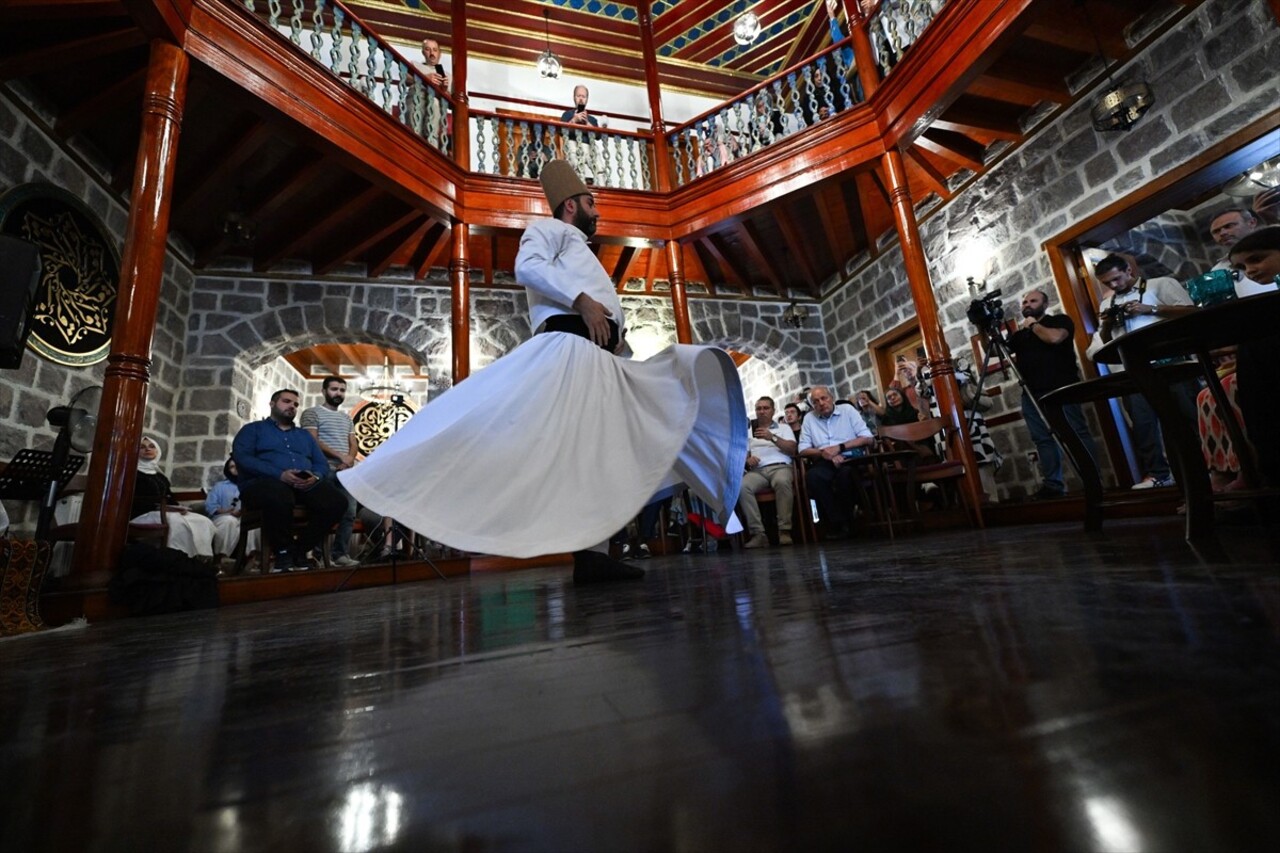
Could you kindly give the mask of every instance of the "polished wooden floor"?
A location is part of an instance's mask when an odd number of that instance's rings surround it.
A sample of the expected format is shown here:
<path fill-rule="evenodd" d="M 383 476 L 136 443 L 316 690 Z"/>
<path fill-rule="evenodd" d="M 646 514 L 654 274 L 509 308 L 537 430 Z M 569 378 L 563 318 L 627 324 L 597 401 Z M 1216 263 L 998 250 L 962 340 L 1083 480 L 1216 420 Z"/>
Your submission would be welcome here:
<path fill-rule="evenodd" d="M 1280 579 L 1274 543 L 1256 526 L 1224 529 L 1225 555 L 1200 558 L 1185 545 L 1177 519 L 1116 522 L 1094 537 L 1072 524 L 933 534 L 882 541 L 652 559 L 644 582 L 576 589 L 562 566 L 492 573 L 177 615 L 107 622 L 0 643 L 0 836 L 5 850 L 719 850 L 1022 850 L 1231 851 L 1272 848 L 1280 834 Z"/>

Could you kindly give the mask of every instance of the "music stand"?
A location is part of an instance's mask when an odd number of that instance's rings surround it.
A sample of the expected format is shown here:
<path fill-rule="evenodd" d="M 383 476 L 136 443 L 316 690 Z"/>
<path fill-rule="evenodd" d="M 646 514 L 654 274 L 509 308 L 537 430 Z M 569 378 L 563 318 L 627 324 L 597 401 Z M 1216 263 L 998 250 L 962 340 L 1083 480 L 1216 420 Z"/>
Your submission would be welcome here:
<path fill-rule="evenodd" d="M 46 540 L 58 494 L 79 471 L 85 460 L 83 455 L 68 454 L 59 467 L 54 452 L 28 449 L 21 449 L 0 474 L 0 499 L 23 500 L 41 500 L 41 506 L 36 535 L 37 540 Z"/>

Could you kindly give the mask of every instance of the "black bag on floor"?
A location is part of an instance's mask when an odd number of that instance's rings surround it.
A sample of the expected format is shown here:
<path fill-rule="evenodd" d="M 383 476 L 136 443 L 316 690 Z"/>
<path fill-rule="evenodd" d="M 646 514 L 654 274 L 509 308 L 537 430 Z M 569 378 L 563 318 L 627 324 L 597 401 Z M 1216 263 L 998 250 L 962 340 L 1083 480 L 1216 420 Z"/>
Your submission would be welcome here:
<path fill-rule="evenodd" d="M 110 598 L 113 602 L 127 606 L 131 615 L 147 615 L 216 607 L 219 603 L 216 567 L 211 564 L 205 564 L 174 548 L 161 548 L 141 543 L 128 544 L 121 556 L 118 568 L 109 585 Z"/>

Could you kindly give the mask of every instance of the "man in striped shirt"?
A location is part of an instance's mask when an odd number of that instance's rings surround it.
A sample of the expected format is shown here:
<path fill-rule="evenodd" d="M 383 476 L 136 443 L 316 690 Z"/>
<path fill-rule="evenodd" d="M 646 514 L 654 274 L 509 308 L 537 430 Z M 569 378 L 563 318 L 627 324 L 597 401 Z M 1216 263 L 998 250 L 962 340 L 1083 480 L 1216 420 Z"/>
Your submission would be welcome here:
<path fill-rule="evenodd" d="M 357 448 L 352 421 L 349 415 L 338 410 L 345 400 L 346 382 L 341 377 L 331 376 L 323 380 L 322 391 L 325 400 L 322 405 L 310 407 L 302 413 L 300 425 L 316 439 L 329 465 L 329 473 L 326 479 L 334 484 L 346 499 L 347 509 L 336 528 L 330 560 L 334 565 L 344 567 L 357 565 L 357 561 L 350 557 L 348 552 L 357 506 L 355 498 L 348 493 L 336 476 L 336 472 L 352 467 L 355 463 Z"/>

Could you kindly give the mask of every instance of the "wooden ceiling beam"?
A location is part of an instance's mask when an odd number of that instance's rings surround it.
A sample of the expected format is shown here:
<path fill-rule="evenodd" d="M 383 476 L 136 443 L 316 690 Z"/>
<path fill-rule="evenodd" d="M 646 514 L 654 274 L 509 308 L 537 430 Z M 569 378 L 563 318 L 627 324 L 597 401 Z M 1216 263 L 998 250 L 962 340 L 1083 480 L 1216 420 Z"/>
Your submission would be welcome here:
<path fill-rule="evenodd" d="M 702 240 L 694 240 L 686 244 L 693 250 L 691 254 L 697 257 L 699 264 L 703 270 L 704 280 L 708 290 L 708 295 L 716 296 L 718 284 L 724 284 L 724 274 L 721 273 L 721 282 L 715 281 L 711 274 L 708 261 L 710 254 Z M 714 262 L 714 256 L 709 259 Z"/>
<path fill-rule="evenodd" d="M 1015 100 L 1021 102 L 1029 98 L 1034 98 L 1035 102 L 1046 101 L 1064 105 L 1070 103 L 1073 97 L 1063 77 L 1058 76 L 1051 72 L 1037 71 L 1027 66 L 997 63 L 978 79 L 984 84 L 984 91 L 999 92 L 1007 92 L 1009 97 L 997 97 L 996 100 Z"/>
<path fill-rule="evenodd" d="M 623 247 L 613 268 L 611 278 L 615 286 L 619 286 L 625 282 L 624 276 L 636 253 L 636 247 L 628 245 Z"/>
<path fill-rule="evenodd" d="M 712 234 L 699 239 L 700 242 L 712 257 L 725 277 L 727 284 L 731 284 L 745 295 L 750 295 L 750 279 L 746 270 L 738 265 L 736 259 L 731 260 L 727 253 L 723 251 L 717 243 L 717 240 L 722 240 L 721 236 Z"/>
<path fill-rule="evenodd" d="M 867 250 L 872 260 L 880 255 L 879 239 L 885 232 L 887 227 L 892 227 L 892 216 L 890 207 L 883 199 L 883 188 L 880 182 L 879 176 L 875 170 L 865 170 L 855 174 L 854 181 L 857 189 L 858 207 L 863 224 Z"/>
<path fill-rule="evenodd" d="M 743 221 L 735 224 L 733 230 L 740 244 L 758 270 L 763 272 L 774 289 L 780 297 L 785 297 L 787 286 L 785 278 L 778 270 L 772 259 L 763 247 L 763 242 L 753 224 L 748 221 Z"/>
<path fill-rule="evenodd" d="M 709 276 L 703 262 L 701 254 L 695 250 L 694 246 L 690 244 L 681 244 L 685 250 L 682 254 L 685 266 L 685 274 L 686 282 L 698 282 L 710 287 Z"/>
<path fill-rule="evenodd" d="M 343 232 L 341 240 L 328 241 L 328 251 L 312 253 L 311 272 L 317 275 L 327 275 L 339 266 L 355 260 L 373 247 L 415 222 L 422 214 L 421 210 L 413 209 L 397 216 L 393 214 L 388 220 L 365 219 L 358 225 Z M 380 205 L 384 207 L 388 200 L 383 198 Z M 357 234 L 354 241 L 350 242 L 353 233 Z"/>
<path fill-rule="evenodd" d="M 1023 33 L 1025 37 L 1089 55 L 1097 51 L 1094 33 L 1075 5 L 1060 4 L 1056 7 L 1050 4 L 1045 6 L 1038 19 L 1030 24 Z M 1089 13 L 1097 27 L 1097 35 L 1108 57 L 1114 61 L 1128 56 L 1130 49 L 1124 37 L 1124 28 L 1133 20 L 1130 15 L 1099 3 L 1091 3 Z"/>
<path fill-rule="evenodd" d="M 55 72 L 102 57 L 141 46 L 147 44 L 147 36 L 142 30 L 131 26 L 20 53 L 0 61 L 0 81 L 48 72 Z"/>
<path fill-rule="evenodd" d="M 940 130 L 948 130 L 965 135 L 980 134 L 1016 142 L 1021 140 L 1023 136 L 1017 115 L 1022 110 L 1015 108 L 1000 109 L 1002 103 L 962 97 L 942 114 L 943 115 L 930 126 Z"/>
<path fill-rule="evenodd" d="M 291 204 L 300 192 L 312 187 L 314 181 L 320 177 L 326 167 L 324 157 L 315 151 L 301 152 L 292 162 L 286 164 L 274 174 L 259 182 L 256 188 L 256 203 L 251 201 L 246 213 L 251 222 L 262 223 L 270 221 L 281 211 Z M 226 249 L 230 242 L 227 235 L 218 232 L 210 243 L 200 248 L 196 253 L 195 266 L 204 267 Z"/>
<path fill-rule="evenodd" d="M 193 208 L 206 206 L 211 194 L 235 183 L 235 175 L 241 172 L 244 165 L 270 140 L 276 136 L 275 131 L 263 120 L 255 119 L 228 144 L 218 146 L 219 156 L 214 164 L 202 164 L 198 179 L 176 192 L 173 204 L 174 216 L 181 219 L 189 215 Z"/>
<path fill-rule="evenodd" d="M 814 199 L 822 227 L 832 256 L 841 267 L 844 260 L 852 254 L 856 245 L 850 224 L 847 208 L 838 183 L 833 181 L 822 185 Z"/>
<path fill-rule="evenodd" d="M 71 19 L 80 20 L 103 17 L 120 17 L 124 13 L 119 0 L 6 0 L 5 5 L 0 8 L 0 22 L 19 21 L 60 20 Z"/>
<path fill-rule="evenodd" d="M 422 254 L 422 260 L 414 264 L 416 280 L 425 280 L 430 271 L 448 250 L 451 244 L 452 229 L 444 224 L 440 224 L 438 231 L 434 230 L 428 232 L 427 236 L 419 250 Z"/>
<path fill-rule="evenodd" d="M 373 202 L 384 198 L 384 194 L 378 187 L 368 186 L 353 198 L 347 199 L 320 210 L 318 216 L 306 222 L 287 222 L 279 229 L 281 233 L 259 253 L 255 250 L 254 271 L 263 272 L 309 243 L 313 242 L 340 224 L 349 221 L 360 221 L 360 217 Z"/>
<path fill-rule="evenodd" d="M 928 130 L 915 139 L 916 145 L 961 167 L 980 173 L 984 168 L 982 147 L 966 137 L 949 131 L 939 130 Z"/>
<path fill-rule="evenodd" d="M 432 223 L 430 217 L 423 216 L 420 221 L 409 223 L 400 234 L 393 235 L 380 250 L 373 250 L 369 265 L 368 275 L 372 278 L 378 278 L 386 272 L 398 257 L 402 257 L 413 246 L 418 245 Z"/>
<path fill-rule="evenodd" d="M 815 271 L 805 237 L 800 234 L 797 224 L 798 219 L 786 204 L 781 204 L 770 211 L 791 255 L 802 274 L 811 295 L 818 293 L 821 284 Z"/>
<path fill-rule="evenodd" d="M 342 356 L 342 363 L 349 365 L 354 368 L 356 373 L 362 375 L 367 374 L 368 369 L 371 365 L 365 363 L 367 359 L 358 348 L 347 343 L 339 342 L 336 346 Z M 339 365 L 339 371 L 334 371 L 334 375 L 341 375 L 340 369 L 342 365 Z"/>
<path fill-rule="evenodd" d="M 105 117 L 125 108 L 130 104 L 141 103 L 147 72 L 147 68 L 140 68 L 105 89 L 99 91 L 61 112 L 55 122 L 55 130 L 65 137 L 74 135 Z"/>
<path fill-rule="evenodd" d="M 932 165 L 915 145 L 907 149 L 906 156 L 916 168 L 917 172 L 922 175 L 925 187 L 936 194 L 945 201 L 950 199 L 952 195 L 945 182 L 945 176 Z"/>

